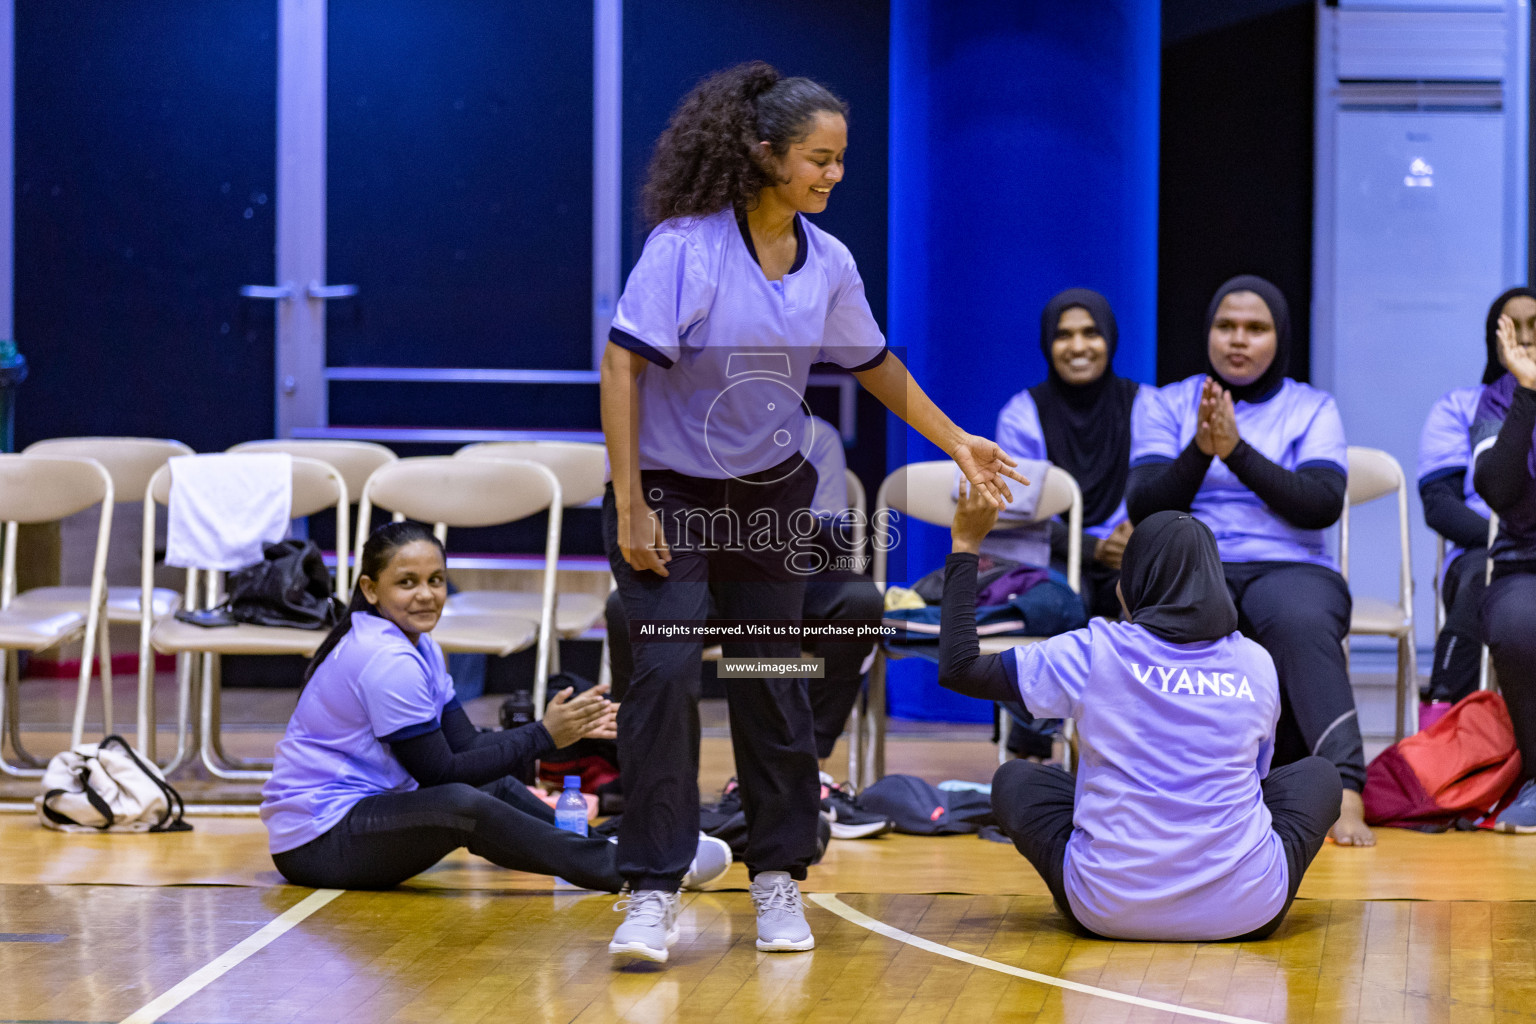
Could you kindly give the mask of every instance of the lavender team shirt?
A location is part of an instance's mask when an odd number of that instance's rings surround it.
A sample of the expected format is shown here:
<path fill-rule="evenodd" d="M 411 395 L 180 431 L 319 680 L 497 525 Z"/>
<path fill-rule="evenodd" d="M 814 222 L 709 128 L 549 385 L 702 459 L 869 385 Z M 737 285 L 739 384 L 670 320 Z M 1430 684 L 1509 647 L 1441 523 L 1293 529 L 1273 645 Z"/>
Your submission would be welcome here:
<path fill-rule="evenodd" d="M 1295 561 L 1337 568 L 1325 545 L 1323 530 L 1302 529 L 1289 523 L 1240 482 L 1219 458 L 1213 460 L 1192 504 L 1191 512 L 1214 532 L 1223 562 Z M 1322 464 L 1347 474 L 1347 447 L 1342 422 L 1332 395 L 1287 378 L 1275 395 L 1262 403 L 1235 402 L 1235 415 L 1241 438 L 1261 454 L 1289 472 Z M 1132 466 L 1174 460 L 1194 438 L 1203 374 L 1154 390 L 1143 388 L 1132 411 Z"/>
<path fill-rule="evenodd" d="M 829 362 L 854 370 L 871 369 L 885 358 L 886 342 L 872 316 L 860 276 L 847 247 L 797 214 L 794 222 L 798 245 L 795 265 L 780 281 L 767 281 L 731 209 L 707 216 L 666 220 L 653 230 L 619 300 L 609 339 L 655 363 L 639 379 L 639 452 L 641 469 L 674 471 L 693 477 L 720 479 L 744 476 L 774 467 L 797 453 L 807 455 L 807 409 L 803 402 L 809 369 L 815 362 Z"/>
<path fill-rule="evenodd" d="M 357 611 L 352 616 L 352 627 L 317 669 L 303 690 L 285 734 L 277 746 L 273 774 L 264 786 L 260 815 L 269 832 L 269 850 L 275 854 L 300 847 L 330 830 L 363 798 L 380 793 L 413 791 L 419 786 L 389 750 L 385 739 L 400 740 L 440 727 L 441 712 L 456 698 L 441 650 L 429 635 L 422 635 L 414 647 L 396 625 L 377 615 Z"/>
<path fill-rule="evenodd" d="M 1480 384 L 1453 389 L 1437 400 L 1426 419 L 1421 435 L 1417 468 L 1417 478 L 1420 485 L 1433 478 L 1458 471 L 1465 472 L 1463 488 L 1465 504 L 1485 519 L 1491 515 L 1491 511 L 1473 487 L 1471 432 L 1476 410 L 1485 386 Z M 1465 550 L 1453 544 L 1448 546 L 1445 561 L 1446 566 Z"/>
<path fill-rule="evenodd" d="M 1273 919 L 1285 902 L 1289 877 L 1283 849 L 1259 785 L 1268 773 L 1280 706 L 1276 670 L 1264 648 L 1237 633 L 1206 643 L 1172 644 L 1133 624 L 1094 618 L 1088 626 L 1014 651 L 1019 694 L 1035 717 L 1076 719 L 1080 743 L 1073 830 L 1066 852 L 1064 882 L 1072 913 L 1087 928 L 1112 939 L 1217 940 L 1244 934 Z"/>

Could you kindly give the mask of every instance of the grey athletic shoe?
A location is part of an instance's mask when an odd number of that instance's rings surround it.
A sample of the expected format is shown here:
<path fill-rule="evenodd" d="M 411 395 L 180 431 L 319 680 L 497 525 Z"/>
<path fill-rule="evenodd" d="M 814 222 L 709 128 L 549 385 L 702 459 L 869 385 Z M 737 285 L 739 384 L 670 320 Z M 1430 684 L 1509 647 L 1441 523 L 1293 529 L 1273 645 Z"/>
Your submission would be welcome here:
<path fill-rule="evenodd" d="M 695 857 L 688 872 L 681 881 L 681 888 L 688 890 L 700 890 L 705 885 L 721 876 L 731 865 L 733 858 L 731 847 L 724 840 L 704 834 L 701 831 Z"/>
<path fill-rule="evenodd" d="M 751 883 L 750 894 L 756 907 L 758 928 L 757 949 L 761 951 L 800 951 L 813 949 L 815 941 L 805 917 L 797 883 L 784 872 L 761 872 Z"/>
<path fill-rule="evenodd" d="M 695 857 L 680 884 L 683 890 L 698 891 L 727 871 L 733 860 L 732 850 L 725 841 L 700 832 Z M 611 836 L 608 841 L 615 846 L 618 841 L 617 836 Z"/>
<path fill-rule="evenodd" d="M 1499 817 L 1494 827 L 1497 831 L 1509 833 L 1525 834 L 1536 833 L 1536 782 L 1528 780 L 1522 787 L 1516 798 Z"/>
<path fill-rule="evenodd" d="M 627 912 L 625 920 L 617 929 L 609 946 L 610 954 L 666 963 L 670 949 L 678 940 L 679 932 L 677 921 L 679 898 L 677 893 L 654 890 L 641 890 L 617 901 L 613 909 Z"/>

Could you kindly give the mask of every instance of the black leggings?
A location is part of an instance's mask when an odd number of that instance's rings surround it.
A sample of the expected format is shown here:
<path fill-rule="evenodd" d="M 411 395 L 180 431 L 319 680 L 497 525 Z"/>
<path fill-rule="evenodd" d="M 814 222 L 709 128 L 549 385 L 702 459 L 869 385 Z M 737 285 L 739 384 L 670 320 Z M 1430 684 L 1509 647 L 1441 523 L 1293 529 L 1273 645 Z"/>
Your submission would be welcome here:
<path fill-rule="evenodd" d="M 1434 660 L 1427 692 L 1422 696 L 1431 701 L 1456 702 L 1470 694 L 1477 687 L 1481 657 L 1481 610 L 1484 597 L 1487 560 L 1486 549 L 1465 551 L 1448 565 L 1441 589 L 1441 596 L 1446 608 L 1445 624 L 1436 640 Z"/>
<path fill-rule="evenodd" d="M 818 760 L 830 757 L 863 686 L 863 663 L 872 650 L 872 644 L 831 639 L 808 641 L 803 646 L 807 654 L 824 659 L 824 678 L 808 681 Z M 846 572 L 828 571 L 806 578 L 803 608 L 803 619 L 842 622 L 876 622 L 882 617 L 883 597 L 869 577 Z M 612 679 L 612 698 L 622 704 L 632 676 L 634 661 L 630 641 L 628 622 L 619 590 L 611 592 L 605 609 Z M 717 600 L 710 601 L 708 620 L 721 621 Z"/>
<path fill-rule="evenodd" d="M 1238 612 L 1241 631 L 1264 647 L 1276 665 L 1283 708 L 1276 735 L 1275 763 L 1280 766 L 1314 754 L 1333 762 L 1345 788 L 1361 793 L 1365 779 L 1363 744 L 1342 644 L 1348 630 L 1352 607 L 1350 594 L 1340 574 L 1321 565 L 1292 562 L 1223 563 L 1227 584 Z"/>
<path fill-rule="evenodd" d="M 817 483 L 814 469 L 798 455 L 775 469 L 741 479 L 712 480 L 665 471 L 642 471 L 644 494 L 666 535 L 671 554 L 667 577 L 631 568 L 619 550 L 617 509 L 611 485 L 605 494 L 602 517 L 605 544 L 627 621 L 634 625 L 657 621 L 703 623 L 714 599 L 721 618 L 799 623 L 804 607 L 805 578 L 797 574 L 787 551 L 755 533 L 764 519 L 783 524 L 809 506 Z M 699 701 L 703 643 L 632 639 L 633 674 L 618 715 L 618 737 L 625 808 L 619 831 L 619 868 L 634 890 L 676 890 L 696 850 L 699 821 Z M 780 869 L 799 881 L 818 854 L 820 782 L 809 688 L 806 678 L 733 678 L 726 687 L 731 739 L 748 835 L 744 859 L 750 876 Z M 748 637 L 721 645 L 727 658 L 800 658 L 801 648 L 797 639 Z"/>
<path fill-rule="evenodd" d="M 582 837 L 555 827 L 553 809 L 533 796 L 516 778 L 507 777 L 479 788 L 460 782 L 406 792 L 381 794 L 361 799 L 338 824 L 319 837 L 295 849 L 272 855 L 277 868 L 289 882 L 307 887 L 370 890 L 390 889 L 430 867 L 459 847 L 509 869 L 562 877 L 584 888 L 617 892 L 624 882 L 616 868 L 616 847 L 603 839 Z"/>
<path fill-rule="evenodd" d="M 1065 854 L 1074 826 L 1075 777 L 1056 767 L 1016 759 L 1001 766 L 993 776 L 992 805 L 999 826 L 1045 881 L 1059 910 L 1078 934 L 1094 938 L 1100 937 L 1079 923 L 1070 909 L 1064 883 Z M 1285 904 L 1269 922 L 1246 934 L 1218 941 L 1254 941 L 1268 937 L 1280 926 L 1294 899 L 1306 869 L 1314 859 L 1339 813 L 1342 790 L 1336 768 L 1325 758 L 1309 757 L 1271 771 L 1262 784 L 1263 798 L 1284 848 L 1288 874 L 1288 889 Z"/>
<path fill-rule="evenodd" d="M 1483 625 L 1499 687 L 1510 714 L 1518 750 L 1522 756 L 1524 778 L 1536 777 L 1536 571 L 1508 571 L 1496 563 L 1494 580 L 1488 585 L 1482 609 Z"/>

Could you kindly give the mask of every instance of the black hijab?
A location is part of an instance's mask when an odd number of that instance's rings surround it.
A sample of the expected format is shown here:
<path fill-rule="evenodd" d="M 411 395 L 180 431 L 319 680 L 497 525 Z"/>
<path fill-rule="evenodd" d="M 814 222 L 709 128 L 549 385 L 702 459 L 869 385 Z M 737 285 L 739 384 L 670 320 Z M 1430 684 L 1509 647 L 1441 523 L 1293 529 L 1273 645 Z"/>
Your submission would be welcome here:
<path fill-rule="evenodd" d="M 1290 318 L 1288 304 L 1279 289 L 1264 278 L 1252 275 L 1242 275 L 1229 279 L 1218 288 L 1208 307 L 1205 322 L 1205 330 L 1208 357 L 1207 362 L 1207 373 L 1222 383 L 1231 394 L 1234 402 L 1245 401 L 1255 404 L 1265 401 L 1277 393 L 1287 373 L 1292 343 Z M 1220 304 L 1227 295 L 1242 291 L 1256 293 L 1267 305 L 1274 323 L 1276 338 L 1275 355 L 1270 365 L 1259 378 L 1247 385 L 1236 385 L 1219 376 L 1209 358 L 1209 335 Z"/>
<path fill-rule="evenodd" d="M 1526 286 L 1512 288 L 1501 294 L 1490 307 L 1485 323 L 1486 362 L 1482 380 L 1483 385 L 1493 384 L 1506 372 L 1500 359 L 1497 335 L 1497 326 L 1505 306 L 1511 299 L 1522 296 L 1536 299 L 1536 292 Z"/>
<path fill-rule="evenodd" d="M 1132 534 L 1122 557 L 1120 586 L 1132 622 L 1173 643 L 1192 643 L 1219 639 L 1238 629 L 1238 616 L 1226 584 L 1215 539 L 1208 526 L 1186 513 L 1169 510 L 1155 513 L 1141 522 Z"/>
<path fill-rule="evenodd" d="M 1039 415 L 1048 460 L 1069 472 L 1081 487 L 1084 504 L 1083 523 L 1087 526 L 1100 524 L 1111 517 L 1124 495 L 1130 460 L 1130 416 L 1138 385 L 1113 373 L 1113 361 L 1118 341 L 1118 327 L 1106 297 L 1089 289 L 1075 288 L 1060 292 L 1047 303 L 1041 317 L 1041 346 L 1048 370 L 1047 379 L 1029 390 Z M 1057 374 L 1051 352 L 1061 314 L 1073 307 L 1082 308 L 1092 317 L 1108 348 L 1106 368 L 1097 380 L 1081 386 L 1070 385 Z"/>

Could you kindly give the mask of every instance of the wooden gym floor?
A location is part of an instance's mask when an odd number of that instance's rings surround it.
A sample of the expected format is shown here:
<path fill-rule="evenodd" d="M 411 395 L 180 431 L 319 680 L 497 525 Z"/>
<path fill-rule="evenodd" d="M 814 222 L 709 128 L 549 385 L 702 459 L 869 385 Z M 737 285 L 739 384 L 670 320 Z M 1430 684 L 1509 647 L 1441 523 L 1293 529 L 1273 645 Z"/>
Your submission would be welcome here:
<path fill-rule="evenodd" d="M 271 867 L 260 823 L 250 816 L 194 817 L 195 832 L 175 835 L 63 835 L 43 830 L 26 814 L 0 814 L 0 1022 L 262 1024 L 266 1022 L 499 1021 L 1032 1021 L 1495 1022 L 1536 1020 L 1536 838 L 1477 833 L 1429 836 L 1382 829 L 1371 851 L 1324 847 L 1282 929 L 1269 941 L 1242 945 L 1080 941 L 1064 930 L 1041 882 L 1011 847 L 968 836 L 835 841 L 805 887 L 818 947 L 804 954 L 759 954 L 744 870 L 737 864 L 710 892 L 686 895 L 681 940 L 667 966 L 612 967 L 605 945 L 618 919 L 610 896 L 551 890 L 548 880 L 506 872 L 461 852 L 394 892 L 316 892 L 286 885 Z M 892 737 L 889 768 L 934 778 L 987 778 L 996 757 L 976 729 L 937 735 L 917 731 Z M 704 740 L 703 786 L 716 788 L 730 773 L 729 743 L 716 724 Z M 234 746 L 271 747 L 269 731 L 236 731 Z M 44 752 L 58 745 L 50 731 L 28 736 Z"/>

